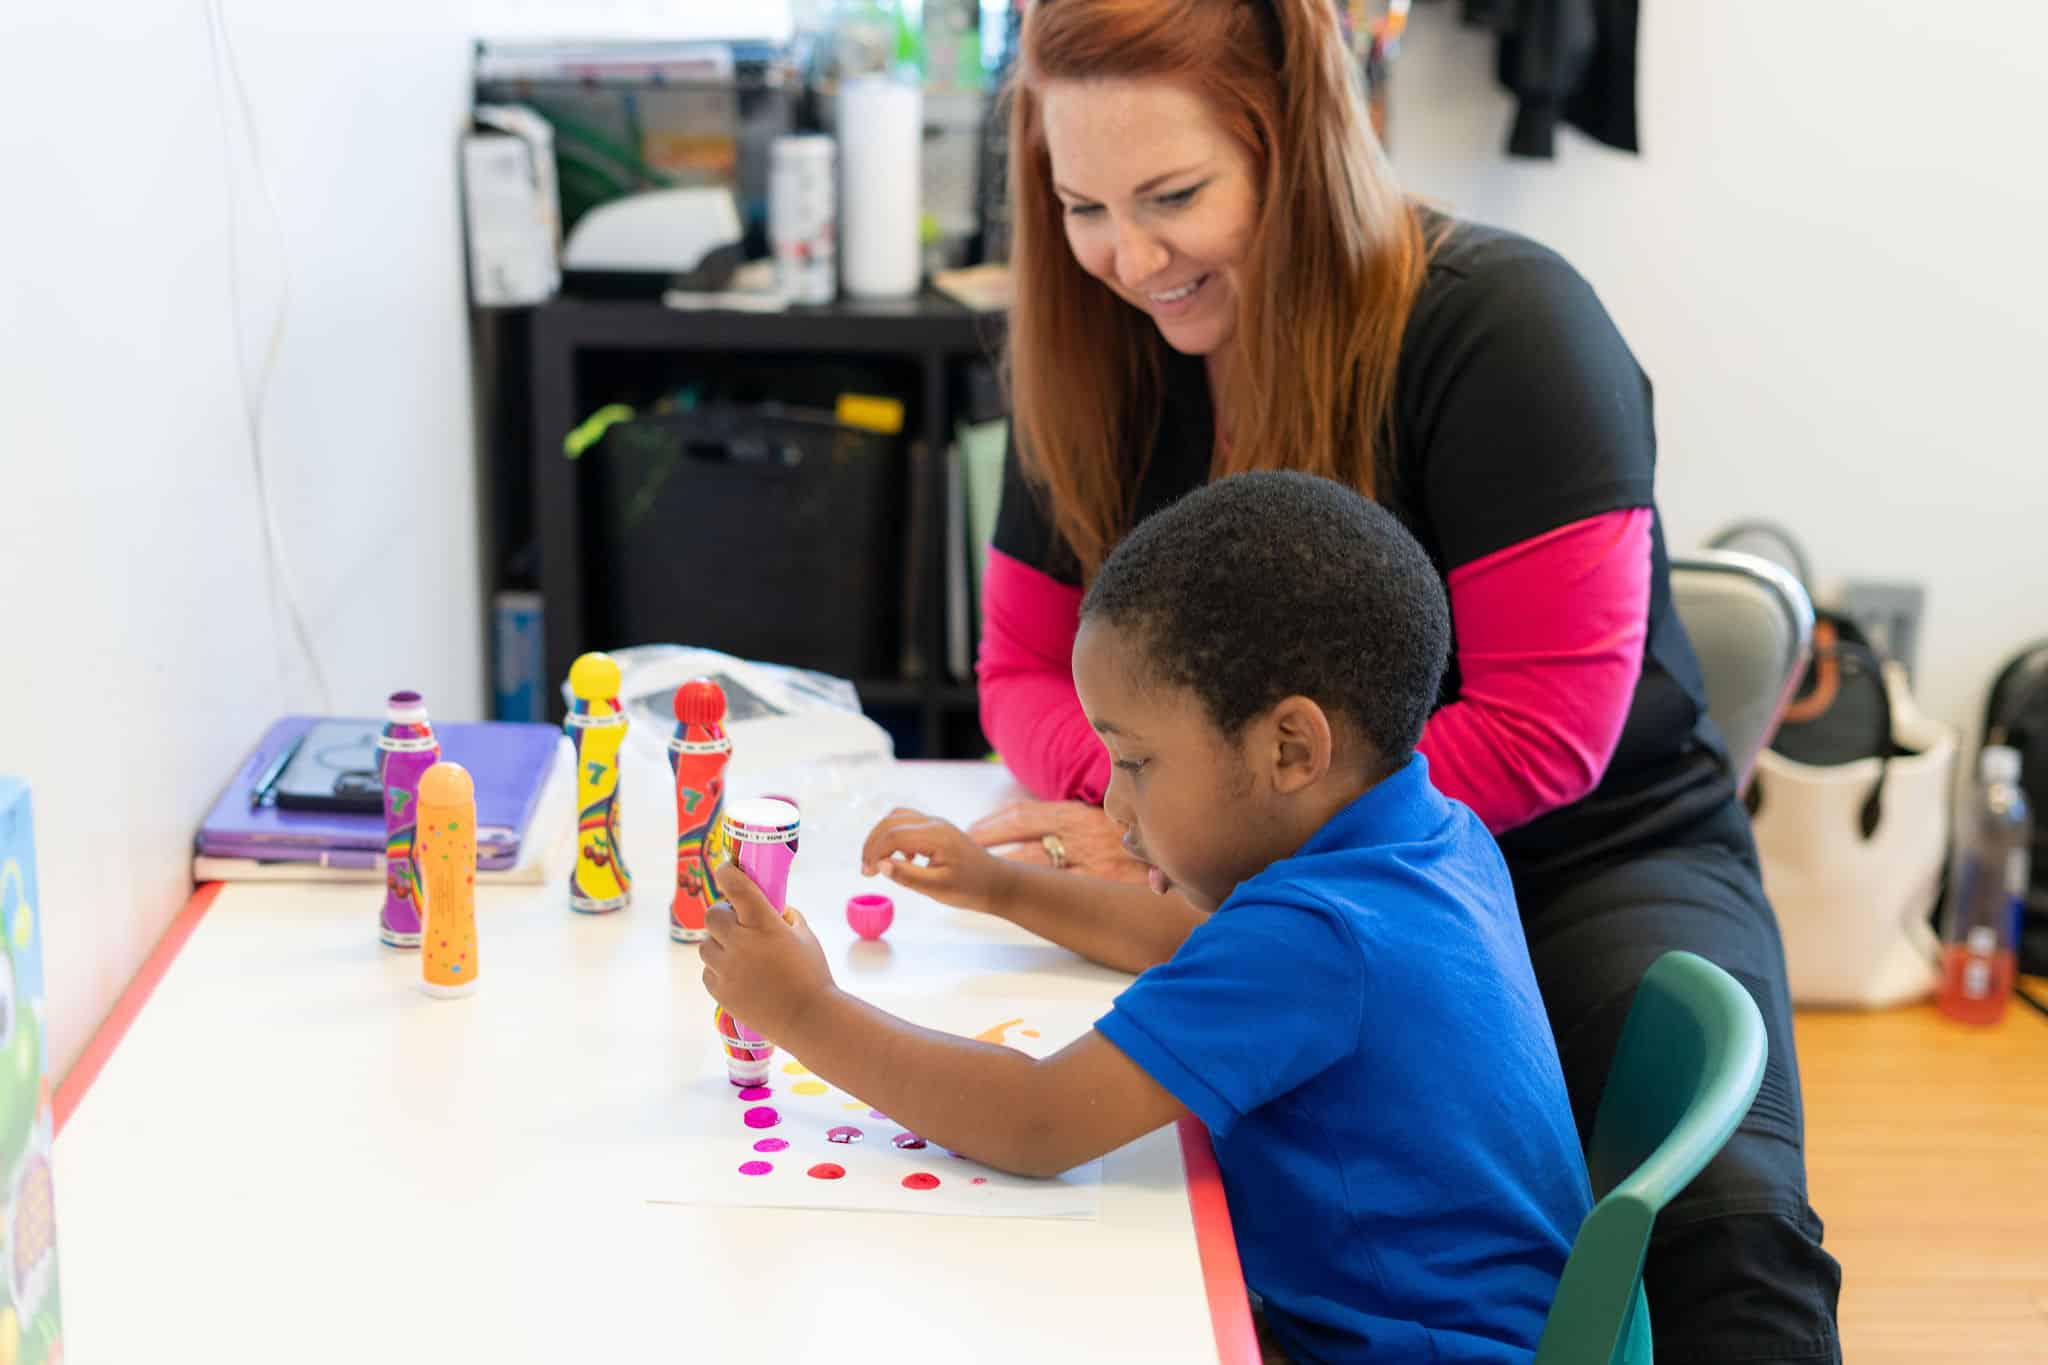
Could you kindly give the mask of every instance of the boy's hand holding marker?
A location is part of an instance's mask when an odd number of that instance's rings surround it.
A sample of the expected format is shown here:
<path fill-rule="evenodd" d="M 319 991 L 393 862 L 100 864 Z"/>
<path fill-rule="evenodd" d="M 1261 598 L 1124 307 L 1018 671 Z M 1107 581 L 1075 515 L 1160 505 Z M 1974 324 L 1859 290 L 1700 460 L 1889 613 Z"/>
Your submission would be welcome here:
<path fill-rule="evenodd" d="M 705 988 L 718 1003 L 768 1039 L 779 1041 L 793 1034 L 802 1013 L 837 990 L 822 949 L 802 915 L 794 910 L 779 915 L 754 881 L 732 861 L 715 868 L 714 877 L 723 901 L 706 912 L 707 940 L 700 951 Z"/>

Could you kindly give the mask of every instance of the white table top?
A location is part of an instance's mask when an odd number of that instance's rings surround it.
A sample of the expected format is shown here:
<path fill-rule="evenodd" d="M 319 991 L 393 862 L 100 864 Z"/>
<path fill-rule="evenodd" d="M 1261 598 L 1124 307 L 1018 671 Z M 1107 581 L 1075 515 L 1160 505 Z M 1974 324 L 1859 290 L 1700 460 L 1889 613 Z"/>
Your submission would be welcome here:
<path fill-rule="evenodd" d="M 417 991 L 417 955 L 381 948 L 374 934 L 380 886 L 243 883 L 223 888 L 70 1115 L 55 1149 L 66 1359 L 76 1365 L 168 1359 L 234 1362 L 607 1361 L 1195 1361 L 1218 1357 L 1179 1141 L 1166 1129 L 1105 1158 L 1100 1218 L 1064 1221 L 649 1204 L 644 1172 L 688 1057 L 709 1026 L 695 950 L 666 939 L 674 817 L 649 777 L 629 791 L 623 822 L 637 900 L 621 914 L 592 918 L 569 913 L 561 876 L 544 887 L 479 887 L 480 990 L 467 1001 L 434 1002 Z M 853 854 L 873 817 L 898 798 L 964 821 L 1011 791 L 1003 770 L 988 764 L 902 764 L 860 794 L 802 795 L 807 823 L 790 899 L 807 910 L 843 985 L 867 995 L 927 993 L 1107 1002 L 1126 980 L 1000 922 L 936 906 L 896 887 L 897 919 L 883 944 L 858 944 L 838 908 L 863 888 Z M 818 809 L 850 828 L 821 828 Z"/>

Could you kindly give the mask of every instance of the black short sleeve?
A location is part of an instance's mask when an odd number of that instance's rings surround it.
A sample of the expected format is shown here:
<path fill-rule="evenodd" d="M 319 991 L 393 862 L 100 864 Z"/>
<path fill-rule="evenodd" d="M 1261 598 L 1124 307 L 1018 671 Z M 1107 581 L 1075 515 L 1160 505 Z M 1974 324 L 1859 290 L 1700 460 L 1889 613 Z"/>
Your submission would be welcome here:
<path fill-rule="evenodd" d="M 1652 503 L 1654 443 L 1649 383 L 1588 283 L 1564 259 L 1526 239 L 1462 224 L 1440 248 L 1407 328 L 1397 381 L 1396 457 L 1400 483 L 1396 494 L 1447 571 L 1575 520 Z"/>
<path fill-rule="evenodd" d="M 1067 585 L 1080 586 L 1079 562 L 1053 525 L 1044 493 L 1031 485 L 1023 473 L 1013 426 L 1006 441 L 1000 504 L 992 540 L 994 549 Z"/>

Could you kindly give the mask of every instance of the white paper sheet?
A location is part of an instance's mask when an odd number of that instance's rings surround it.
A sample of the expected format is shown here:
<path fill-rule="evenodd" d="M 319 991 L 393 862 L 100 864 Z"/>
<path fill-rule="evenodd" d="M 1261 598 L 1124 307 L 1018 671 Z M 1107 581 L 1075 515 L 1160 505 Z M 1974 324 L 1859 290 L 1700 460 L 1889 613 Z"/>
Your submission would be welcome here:
<path fill-rule="evenodd" d="M 1097 1160 L 1049 1180 L 1033 1180 L 993 1170 L 920 1140 L 858 1099 L 812 1075 L 798 1059 L 778 1050 L 768 1081 L 769 1095 L 746 1100 L 727 1078 L 723 1054 L 707 1021 L 702 1057 L 682 1106 L 683 1133 L 649 1193 L 650 1202 L 922 1213 L 960 1216 L 1094 1219 L 1099 1214 L 1101 1167 Z M 945 998 L 919 1002 L 876 1000 L 877 1004 L 925 1026 L 1015 1047 L 1033 1056 L 1046 1056 L 1087 1031 L 1102 1011 L 1092 1003 Z M 858 1141 L 834 1141 L 833 1129 L 858 1130 Z M 811 1175 L 821 1165 L 844 1170 L 837 1179 Z"/>

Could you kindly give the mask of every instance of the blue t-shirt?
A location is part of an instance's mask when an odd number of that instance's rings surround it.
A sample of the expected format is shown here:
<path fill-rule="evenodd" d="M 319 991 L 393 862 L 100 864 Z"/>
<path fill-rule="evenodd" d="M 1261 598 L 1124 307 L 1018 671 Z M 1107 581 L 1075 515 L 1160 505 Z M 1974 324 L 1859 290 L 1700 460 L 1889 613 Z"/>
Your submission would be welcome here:
<path fill-rule="evenodd" d="M 1248 1286 L 1263 1296 L 1269 1328 L 1299 1361 L 1529 1362 L 1591 1193 L 1554 1042 L 1531 968 L 1509 878 L 1495 842 L 1470 810 L 1435 791 L 1420 755 L 1334 817 L 1297 853 L 1242 884 L 1166 963 L 1144 972 L 1095 1027 L 1196 1115 L 1212 1133 Z"/>

